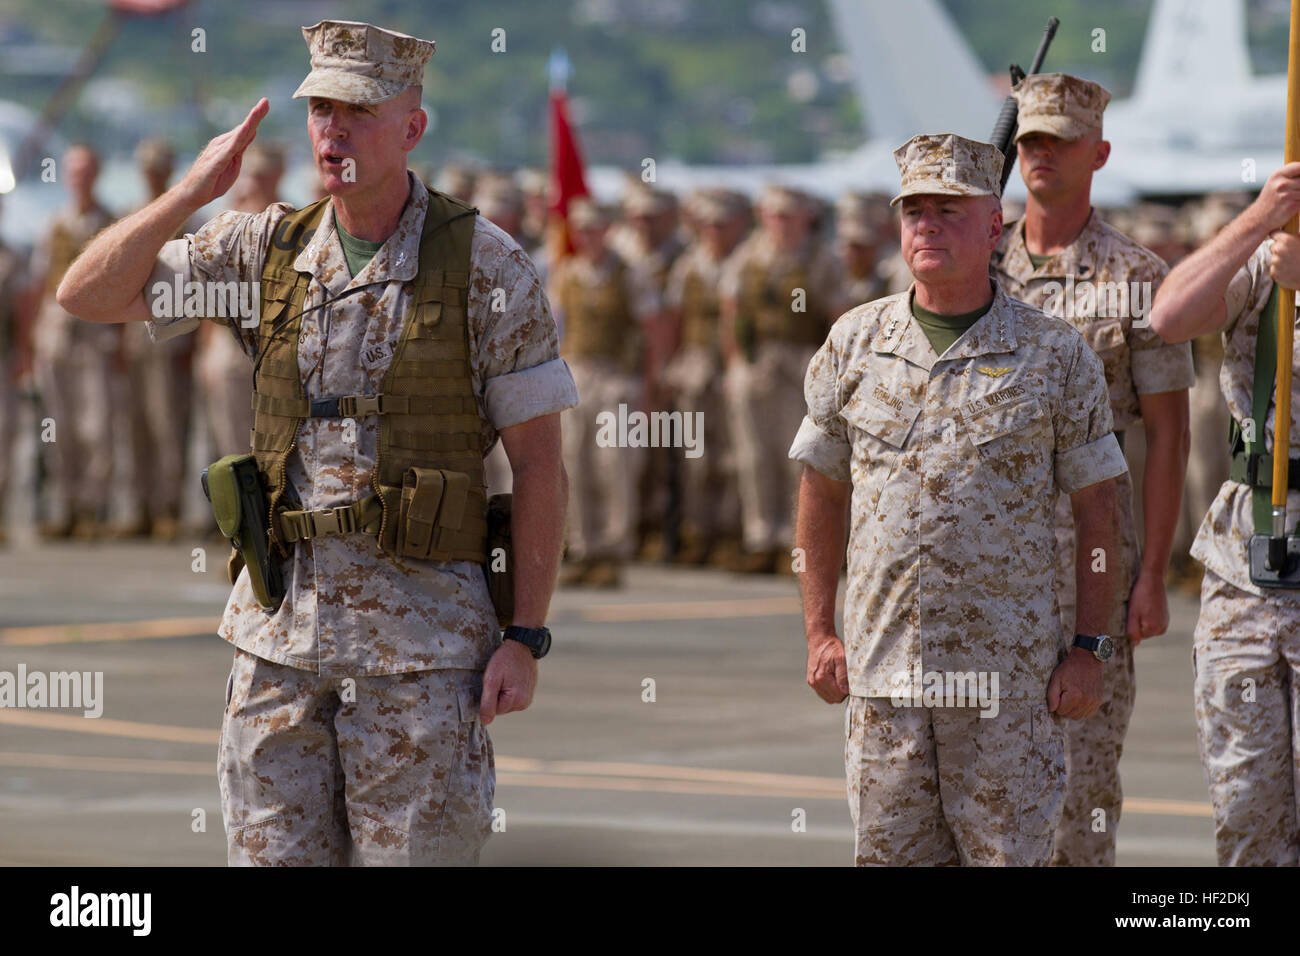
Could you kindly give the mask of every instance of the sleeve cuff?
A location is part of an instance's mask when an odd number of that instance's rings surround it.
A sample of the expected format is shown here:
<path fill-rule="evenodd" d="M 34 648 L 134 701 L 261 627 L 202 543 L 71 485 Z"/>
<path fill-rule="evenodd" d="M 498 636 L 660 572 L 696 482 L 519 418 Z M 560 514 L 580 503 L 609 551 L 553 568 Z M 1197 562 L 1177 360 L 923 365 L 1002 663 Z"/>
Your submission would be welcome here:
<path fill-rule="evenodd" d="M 1196 382 L 1190 343 L 1186 342 L 1146 349 L 1136 349 L 1131 352 L 1131 364 L 1133 380 L 1137 394 L 1153 394 L 1192 388 Z"/>
<path fill-rule="evenodd" d="M 1098 482 L 1117 477 L 1128 471 L 1127 462 L 1113 432 L 1109 432 L 1101 438 L 1065 451 L 1058 452 L 1055 459 L 1055 471 L 1058 485 L 1063 492 L 1071 494 Z"/>
<path fill-rule="evenodd" d="M 851 480 L 850 464 L 852 448 L 847 443 L 835 440 L 820 428 L 809 418 L 805 417 L 789 451 L 789 458 L 808 465 L 827 477 L 835 480 L 847 482 Z"/>
<path fill-rule="evenodd" d="M 190 281 L 192 275 L 189 254 L 189 239 L 184 238 L 169 241 L 163 245 L 156 260 L 155 265 L 144 287 L 144 298 L 153 318 L 144 322 L 153 342 L 161 342 L 192 331 L 198 327 L 200 319 L 193 317 L 185 317 L 182 309 L 177 310 L 175 301 L 177 284 L 183 290 L 186 282 Z"/>
<path fill-rule="evenodd" d="M 545 415 L 562 411 L 578 405 L 578 394 L 571 372 L 563 359 L 557 358 L 532 367 L 487 379 L 485 386 L 485 403 L 489 418 L 498 430 Z"/>

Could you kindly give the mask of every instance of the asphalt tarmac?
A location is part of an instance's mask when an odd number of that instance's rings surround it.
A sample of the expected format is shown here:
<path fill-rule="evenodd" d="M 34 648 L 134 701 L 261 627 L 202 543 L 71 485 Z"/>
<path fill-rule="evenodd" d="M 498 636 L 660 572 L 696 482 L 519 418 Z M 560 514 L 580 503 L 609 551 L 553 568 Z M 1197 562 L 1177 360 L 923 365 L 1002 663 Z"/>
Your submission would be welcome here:
<path fill-rule="evenodd" d="M 804 649 L 795 581 L 645 565 L 631 568 L 625 589 L 609 592 L 560 590 L 552 602 L 553 652 L 542 662 L 540 690 L 532 709 L 500 718 L 489 727 L 497 757 L 496 806 L 505 812 L 483 855 L 483 865 L 850 865 L 854 846 L 843 778 L 843 708 L 822 703 L 804 683 Z M 217 742 L 233 649 L 214 634 L 228 592 L 221 546 L 207 543 L 200 571 L 194 544 L 36 544 L 21 540 L 0 552 L 0 671 L 103 671 L 103 713 L 94 719 L 77 710 L 0 708 L 0 865 L 225 865 L 225 846 L 216 774 Z M 1171 595 L 1172 628 L 1136 651 L 1138 700 L 1121 767 L 1126 799 L 1117 839 L 1119 865 L 1214 865 L 1213 822 L 1196 746 L 1189 651 L 1198 603 L 1185 595 Z"/>

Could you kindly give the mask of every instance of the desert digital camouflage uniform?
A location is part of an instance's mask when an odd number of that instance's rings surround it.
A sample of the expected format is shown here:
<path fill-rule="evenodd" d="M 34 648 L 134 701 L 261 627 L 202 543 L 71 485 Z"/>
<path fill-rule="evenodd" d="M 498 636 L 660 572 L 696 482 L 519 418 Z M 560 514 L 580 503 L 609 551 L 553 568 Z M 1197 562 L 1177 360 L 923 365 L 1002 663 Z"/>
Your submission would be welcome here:
<path fill-rule="evenodd" d="M 22 292 L 26 273 L 24 257 L 0 240 L 0 546 L 5 543 L 6 510 L 11 474 L 13 445 L 19 409 L 17 382 L 18 355 L 16 351 L 19 296 Z"/>
<path fill-rule="evenodd" d="M 602 444 L 601 415 L 607 413 L 618 420 L 620 404 L 630 413 L 644 407 L 644 322 L 660 311 L 660 300 L 644 277 L 607 247 L 597 262 L 577 255 L 564 259 L 554 270 L 553 294 L 563 325 L 562 354 L 570 367 L 581 398 L 563 417 L 564 460 L 571 486 L 567 536 L 569 557 L 589 572 L 601 567 L 599 585 L 617 584 L 618 566 L 634 554 L 640 509 L 639 482 L 645 459 L 645 448 Z M 569 220 L 574 226 L 605 221 L 605 213 L 592 203 L 583 201 L 570 204 Z M 616 428 L 604 437 L 618 439 Z"/>
<path fill-rule="evenodd" d="M 485 801 L 471 795 L 447 805 L 469 807 L 474 817 L 445 816 L 427 800 L 442 800 L 446 782 L 423 772 L 423 791 L 405 791 L 415 778 L 409 757 L 422 753 L 417 734 L 444 732 L 360 689 L 361 680 L 415 706 L 428 695 L 454 719 L 474 724 L 476 713 L 463 695 L 451 700 L 440 689 L 458 671 L 478 679 L 500 640 L 482 568 L 471 562 L 416 561 L 382 555 L 373 536 L 359 533 L 299 541 L 284 571 L 287 593 L 280 608 L 272 614 L 259 607 L 244 569 L 227 603 L 220 634 L 249 657 L 237 656 L 235 697 L 227 710 L 222 779 L 232 862 L 330 862 L 342 818 L 320 817 L 320 805 L 302 806 L 249 769 L 268 752 L 309 757 L 316 748 L 301 742 L 298 718 L 315 721 L 313 708 L 326 705 L 342 677 L 358 679 L 358 721 L 338 752 L 350 748 L 380 775 L 348 783 L 385 794 L 399 810 L 420 803 L 447 830 L 486 834 Z M 297 354 L 307 398 L 376 392 L 400 335 L 411 297 L 406 284 L 416 276 L 419 240 L 429 196 L 424 186 L 411 175 L 411 197 L 395 232 L 359 275 L 350 276 L 333 221 L 332 204 L 294 266 L 313 275 L 305 304 L 309 308 L 357 286 L 388 279 L 387 289 L 376 295 L 340 298 L 330 309 L 305 314 Z M 468 313 L 474 387 L 485 448 L 494 443 L 501 428 L 570 407 L 576 400 L 571 379 L 557 351 L 553 319 L 532 266 L 513 241 L 480 217 L 475 223 Z M 378 421 L 374 415 L 355 419 L 351 444 L 344 419 L 307 419 L 288 461 L 288 479 L 305 509 L 335 507 L 367 496 L 377 451 Z M 279 202 L 260 214 L 225 212 L 193 235 L 165 245 L 149 283 L 175 272 L 204 281 L 257 281 L 274 228 L 292 207 Z M 347 819 L 369 815 L 351 835 L 364 862 L 441 860 L 437 846 L 407 841 L 405 818 L 355 808 L 349 798 Z M 197 318 L 150 324 L 159 339 L 194 329 Z M 310 784 L 328 795 L 331 777 L 323 763 Z M 491 309 L 494 288 L 506 289 L 506 311 Z M 290 778 L 307 772 L 291 760 L 280 768 Z M 241 329 L 251 355 L 258 329 Z M 253 698 L 240 695 L 246 678 L 256 685 Z M 487 741 L 478 725 L 460 731 Z M 281 821 L 270 827 L 253 825 L 272 816 Z M 486 748 L 487 779 L 491 779 L 491 751 Z M 408 675 L 388 682 L 371 680 L 390 675 Z M 453 765 L 448 774 L 470 773 Z"/>
<path fill-rule="evenodd" d="M 58 534 L 72 533 L 91 535 L 106 516 L 113 465 L 111 402 L 112 363 L 121 343 L 121 329 L 111 325 L 84 322 L 66 312 L 55 300 L 55 291 L 65 272 L 93 236 L 113 222 L 112 214 L 97 204 L 82 214 L 70 205 L 56 213 L 43 239 L 36 245 L 32 273 L 46 278 L 33 333 L 33 372 L 46 417 L 54 421 L 54 439 L 48 446 L 55 497 L 63 516 Z"/>
<path fill-rule="evenodd" d="M 357 532 L 299 541 L 283 569 L 287 594 L 275 613 L 260 608 L 243 570 L 227 603 L 220 634 L 236 646 L 221 745 L 220 777 L 231 863 L 387 863 L 474 862 L 488 830 L 494 775 L 491 747 L 476 715 L 481 675 L 500 638 L 482 567 L 472 562 L 408 560 L 382 553 L 372 535 Z M 358 275 L 351 276 L 335 226 L 332 201 L 293 267 L 312 276 L 304 306 L 333 305 L 303 314 L 297 357 L 306 397 L 378 393 L 413 301 L 421 232 L 429 202 L 427 188 L 408 172 L 410 193 L 396 230 Z M 530 261 L 507 235 L 480 217 L 474 222 L 467 308 L 471 381 L 485 450 L 497 440 L 499 429 L 564 409 L 576 401 L 571 377 L 560 358 L 546 297 Z M 433 44 L 361 24 L 326 21 L 304 30 L 314 69 L 295 95 L 356 98 L 377 86 L 393 95 L 419 80 Z M 378 447 L 378 417 L 305 419 L 287 462 L 287 479 L 305 509 L 341 506 L 369 495 Z M 258 282 L 274 229 L 291 207 L 280 202 L 259 213 L 224 212 L 193 235 L 164 245 L 148 285 L 179 272 L 188 280 Z M 199 319 L 150 322 L 158 339 L 193 330 Z M 239 329 L 250 355 L 258 346 L 258 329 Z M 493 290 L 505 289 L 506 310 L 492 309 Z M 355 680 L 355 702 L 341 681 Z M 338 758 L 320 756 L 336 742 Z M 365 285 L 366 295 L 342 295 Z"/>
<path fill-rule="evenodd" d="M 1061 719 L 1047 711 L 1046 688 L 1052 671 L 1063 657 L 1054 580 L 1054 503 L 1057 496 L 1123 473 L 1125 467 L 1112 431 L 1101 366 L 1077 333 L 996 291 L 992 308 L 940 360 L 911 314 L 909 292 L 854 308 L 839 321 L 809 367 L 805 392 L 809 412 L 790 451 L 791 457 L 853 487 L 844 633 L 850 686 L 848 766 L 860 862 L 895 862 L 1046 863 L 1064 795 L 1064 742 Z M 921 671 L 998 673 L 999 716 L 965 719 L 935 710 L 895 708 L 890 699 L 901 675 Z M 977 732 L 987 756 L 967 766 L 944 758 L 934 774 L 933 748 L 917 743 L 916 733 L 932 734 L 940 750 Z M 935 811 L 942 800 L 942 814 L 954 823 L 957 851 L 919 806 Z M 908 736 L 904 751 L 931 754 L 931 759 L 891 757 L 889 739 Z M 886 809 L 902 800 L 897 817 L 873 812 L 875 799 Z"/>
<path fill-rule="evenodd" d="M 846 769 L 858 864 L 1047 864 L 1065 793 L 1063 719 L 1047 710 L 1046 693 L 1051 674 L 1063 657 L 1055 581 L 1054 507 L 1057 497 L 1124 473 L 1126 464 L 1114 436 L 1102 365 L 1076 330 L 1007 295 L 991 281 L 991 307 L 940 358 L 912 314 L 913 290 L 859 306 L 841 317 L 808 368 L 805 389 L 807 412 L 789 455 L 834 480 L 852 482 L 844 638 L 850 696 L 846 716 Z M 921 136 L 896 151 L 905 196 L 914 194 L 997 195 L 1002 156 L 993 147 L 952 136 Z M 983 718 L 976 706 L 899 706 L 920 696 L 925 673 L 997 676 L 997 713 Z"/>
<path fill-rule="evenodd" d="M 1191 555 L 1206 566 L 1193 650 L 1196 713 L 1200 751 L 1214 808 L 1217 856 L 1220 865 L 1300 865 L 1300 759 L 1300 590 L 1258 588 L 1249 578 L 1248 542 L 1254 531 L 1251 489 L 1244 483 L 1225 481 L 1200 527 Z M 1232 280 L 1225 295 L 1224 358 L 1220 385 L 1230 413 L 1239 423 L 1251 418 L 1255 352 L 1259 319 L 1274 286 L 1268 270 L 1271 241 L 1264 242 Z M 1292 398 L 1289 458 L 1300 459 L 1300 404 Z M 1265 452 L 1272 455 L 1276 406 L 1272 399 L 1261 434 Z M 1287 533 L 1292 535 L 1300 509 L 1300 494 L 1293 490 L 1287 494 Z M 1300 365 L 1293 354 L 1293 375 L 1300 377 Z"/>
<path fill-rule="evenodd" d="M 744 547 L 752 555 L 768 557 L 777 569 L 788 569 L 793 538 L 792 505 L 798 488 L 800 465 L 785 458 L 789 439 L 798 429 L 802 415 L 799 394 L 808 365 L 843 305 L 842 275 L 832 253 L 812 233 L 793 251 L 783 252 L 761 226 L 728 257 L 718 286 L 724 303 L 730 300 L 738 349 L 726 372 L 725 385 L 735 450 Z M 794 189 L 768 188 L 759 205 L 807 211 L 812 199 Z M 797 311 L 797 290 L 803 290 L 802 311 Z M 746 348 L 744 337 L 752 337 L 753 346 Z"/>
<path fill-rule="evenodd" d="M 1169 267 L 1154 254 L 1100 220 L 1095 211 L 1074 243 L 1037 269 L 1026 251 L 1023 220 L 1007 226 L 994 257 L 995 275 L 1007 294 L 1074 324 L 1103 363 L 1116 434 L 1141 423 L 1139 396 L 1189 388 L 1194 382 L 1190 345 L 1166 345 L 1133 310 L 1140 300 L 1128 298 L 1134 283 L 1144 283 L 1140 307 L 1148 309 Z M 1105 632 L 1114 638 L 1115 652 L 1103 668 L 1104 700 L 1093 718 L 1067 722 L 1069 790 L 1054 852 L 1057 865 L 1114 865 L 1116 831 L 1122 804 L 1119 763 L 1135 700 L 1133 647 L 1126 635 L 1128 597 L 1140 569 L 1140 531 L 1134 512 L 1134 485 L 1127 473 L 1117 479 L 1116 553 L 1107 556 L 1107 571 L 1114 586 L 1114 612 Z M 1068 649 L 1075 633 L 1075 539 L 1070 498 L 1063 493 L 1056 502 L 1057 576 L 1063 646 Z M 1102 283 L 1124 284 L 1123 308 L 1115 309 L 1108 293 L 1100 303 L 1097 291 L 1118 287 Z M 1093 832 L 1094 808 L 1105 809 L 1106 829 Z M 1072 303 L 1066 304 L 1067 279 L 1074 278 Z"/>
<path fill-rule="evenodd" d="M 681 458 L 682 529 L 683 555 L 693 550 L 701 558 L 722 538 L 738 537 L 739 517 L 730 435 L 722 383 L 723 367 L 720 334 L 721 306 L 718 285 L 726 258 L 716 258 L 703 238 L 698 238 L 675 262 L 666 282 L 665 308 L 680 316 L 679 346 L 664 369 L 663 380 L 672 397 L 672 407 L 684 415 L 702 413 L 704 427 L 703 454 L 696 458 Z M 687 207 L 697 221 L 725 222 L 743 213 L 744 197 L 717 191 L 693 196 Z"/>

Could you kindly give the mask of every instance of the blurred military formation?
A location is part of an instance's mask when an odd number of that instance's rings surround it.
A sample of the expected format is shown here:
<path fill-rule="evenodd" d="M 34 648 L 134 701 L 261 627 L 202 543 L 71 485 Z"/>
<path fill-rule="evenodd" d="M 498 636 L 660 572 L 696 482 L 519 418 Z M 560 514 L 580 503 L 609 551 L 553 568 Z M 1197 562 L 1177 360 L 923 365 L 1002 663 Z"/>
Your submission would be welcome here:
<path fill-rule="evenodd" d="M 850 192 L 831 203 L 789 186 L 772 184 L 755 197 L 721 187 L 677 195 L 631 178 L 620 201 L 606 206 L 586 197 L 570 204 L 566 235 L 548 229 L 547 175 L 537 170 L 504 171 L 448 163 L 426 179 L 442 191 L 472 203 L 520 243 L 546 277 L 566 359 L 579 380 L 580 406 L 565 413 L 566 467 L 573 483 L 564 583 L 575 586 L 616 587 L 633 559 L 765 574 L 792 572 L 792 510 L 799 470 L 784 452 L 802 414 L 804 370 L 836 318 L 855 305 L 906 289 L 912 280 L 898 253 L 898 221 L 885 193 Z M 46 538 L 152 537 L 163 541 L 210 532 L 204 513 L 183 521 L 194 463 L 245 449 L 251 425 L 251 368 L 235 337 L 216 324 L 204 323 L 201 335 L 154 344 L 144 329 L 77 322 L 56 305 L 53 293 L 64 271 L 93 235 L 115 219 L 95 197 L 100 160 L 92 146 L 77 144 L 66 150 L 58 183 L 68 197 L 29 256 L 0 244 L 0 335 L 4 358 L 0 383 L 0 494 L 8 501 L 16 440 L 37 448 L 36 489 L 24 489 L 13 499 Z M 1170 578 L 1196 594 L 1200 567 L 1188 557 L 1190 541 L 1227 472 L 1220 446 L 1229 424 L 1217 385 L 1223 344 L 1212 334 L 1194 342 L 1196 384 L 1191 393 L 1192 451 Z M 1173 265 L 1216 233 L 1250 202 L 1245 192 L 1098 211 L 1101 218 Z M 703 413 L 703 453 L 690 458 L 681 447 L 602 447 L 596 440 L 600 412 L 616 412 L 622 403 L 629 411 Z M 286 162 L 282 149 L 257 143 L 250 151 L 227 207 L 255 212 L 278 200 Z M 160 139 L 140 143 L 135 158 L 149 199 L 165 190 L 175 170 L 174 150 Z M 1135 485 L 1141 486 L 1144 447 L 1140 423 L 1125 442 Z M 486 462 L 492 491 L 510 490 L 510 469 L 499 449 Z M 35 403 L 29 421 L 53 425 L 34 435 L 15 433 L 23 397 Z"/>

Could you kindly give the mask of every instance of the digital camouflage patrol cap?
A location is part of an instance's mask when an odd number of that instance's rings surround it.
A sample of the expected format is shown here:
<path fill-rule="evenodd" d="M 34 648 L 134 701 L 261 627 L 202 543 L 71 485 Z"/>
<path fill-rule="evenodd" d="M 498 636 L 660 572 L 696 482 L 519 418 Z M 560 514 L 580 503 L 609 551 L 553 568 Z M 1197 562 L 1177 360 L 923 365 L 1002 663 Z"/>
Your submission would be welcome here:
<path fill-rule="evenodd" d="M 902 189 L 890 202 L 891 207 L 911 195 L 1000 196 L 1001 174 L 1004 158 L 1002 153 L 992 145 L 967 139 L 954 134 L 922 134 L 914 137 L 893 153 L 901 175 Z"/>
<path fill-rule="evenodd" d="M 1018 104 L 1018 126 L 1016 141 L 1031 133 L 1045 133 L 1069 140 L 1079 139 L 1090 130 L 1102 131 L 1102 114 L 1112 95 L 1098 84 L 1063 73 L 1029 75 L 1011 90 Z"/>
<path fill-rule="evenodd" d="M 385 30 L 362 22 L 325 20 L 301 30 L 310 52 L 311 71 L 292 98 L 318 97 L 365 105 L 372 105 L 389 100 L 411 86 L 422 85 L 424 67 L 434 51 L 435 42 Z"/>

